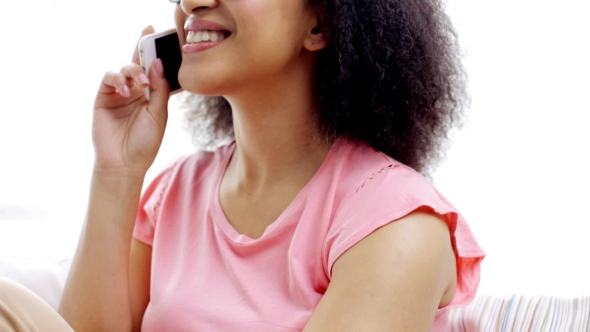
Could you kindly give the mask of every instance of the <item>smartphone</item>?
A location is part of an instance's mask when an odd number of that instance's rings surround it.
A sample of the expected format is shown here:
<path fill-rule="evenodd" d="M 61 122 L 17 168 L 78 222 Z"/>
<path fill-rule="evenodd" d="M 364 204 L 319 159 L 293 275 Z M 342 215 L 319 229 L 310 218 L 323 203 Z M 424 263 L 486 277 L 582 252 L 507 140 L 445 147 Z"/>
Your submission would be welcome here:
<path fill-rule="evenodd" d="M 170 90 L 172 94 L 182 91 L 178 79 L 178 73 L 182 60 L 182 55 L 179 41 L 176 29 L 168 30 L 147 35 L 141 38 L 138 45 L 141 65 L 149 76 L 149 68 L 155 60 L 159 58 L 162 60 L 165 76 L 170 85 Z M 145 92 L 148 99 L 150 95 L 150 89 L 148 86 Z"/>

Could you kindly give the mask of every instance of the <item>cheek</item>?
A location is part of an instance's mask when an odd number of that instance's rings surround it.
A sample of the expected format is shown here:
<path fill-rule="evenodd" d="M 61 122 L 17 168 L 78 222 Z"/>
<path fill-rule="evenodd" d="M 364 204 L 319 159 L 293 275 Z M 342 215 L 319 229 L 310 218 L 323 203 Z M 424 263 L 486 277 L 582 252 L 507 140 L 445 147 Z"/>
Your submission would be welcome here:
<path fill-rule="evenodd" d="M 239 44 L 238 47 L 248 54 L 247 58 L 251 64 L 258 63 L 267 65 L 283 63 L 299 53 L 303 43 L 301 7 L 292 4 L 292 1 L 282 0 L 270 0 L 251 3 L 240 11 L 238 26 L 240 27 L 236 40 Z"/>
<path fill-rule="evenodd" d="M 184 26 L 186 21 L 188 17 L 184 12 L 179 5 L 176 5 L 176 7 L 174 13 L 174 17 L 176 28 L 179 34 L 184 34 Z M 180 40 L 184 41 L 184 36 L 182 35 Z"/>

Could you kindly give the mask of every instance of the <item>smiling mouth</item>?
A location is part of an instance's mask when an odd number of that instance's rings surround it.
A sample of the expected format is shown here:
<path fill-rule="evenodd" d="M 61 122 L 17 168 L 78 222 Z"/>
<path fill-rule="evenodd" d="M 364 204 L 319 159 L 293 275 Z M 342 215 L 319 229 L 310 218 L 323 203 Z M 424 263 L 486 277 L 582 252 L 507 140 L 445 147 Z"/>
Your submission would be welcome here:
<path fill-rule="evenodd" d="M 228 31 L 216 30 L 200 30 L 198 31 L 189 31 L 187 35 L 186 40 L 187 44 L 194 44 L 206 42 L 218 42 L 224 40 L 232 34 Z"/>

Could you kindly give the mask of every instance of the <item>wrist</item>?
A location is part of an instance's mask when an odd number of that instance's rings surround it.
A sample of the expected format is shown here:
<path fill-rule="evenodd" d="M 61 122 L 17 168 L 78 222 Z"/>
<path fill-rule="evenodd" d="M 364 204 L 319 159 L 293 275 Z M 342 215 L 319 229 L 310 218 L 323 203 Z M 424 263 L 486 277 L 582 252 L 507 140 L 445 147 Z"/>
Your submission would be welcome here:
<path fill-rule="evenodd" d="M 123 198 L 128 199 L 140 194 L 144 181 L 146 171 L 141 169 L 125 168 L 103 168 L 94 166 L 92 177 L 92 188 L 95 193 L 101 193 L 104 195 L 117 197 L 118 199 Z"/>
<path fill-rule="evenodd" d="M 106 179 L 125 180 L 139 180 L 143 181 L 147 172 L 147 168 L 133 167 L 105 167 L 94 164 L 92 176 Z"/>

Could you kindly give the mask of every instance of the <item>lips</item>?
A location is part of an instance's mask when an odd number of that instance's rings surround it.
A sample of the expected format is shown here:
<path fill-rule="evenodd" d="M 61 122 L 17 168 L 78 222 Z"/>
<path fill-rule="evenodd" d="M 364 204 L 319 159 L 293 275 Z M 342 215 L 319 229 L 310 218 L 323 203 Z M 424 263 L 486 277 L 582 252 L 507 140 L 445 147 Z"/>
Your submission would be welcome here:
<path fill-rule="evenodd" d="M 224 35 L 228 35 L 233 32 L 227 27 L 218 23 L 212 21 L 204 20 L 188 20 L 185 26 L 185 33 L 187 34 L 192 31 L 192 32 L 203 31 L 219 31 L 224 33 Z"/>
<path fill-rule="evenodd" d="M 185 30 L 185 43 L 182 47 L 183 54 L 193 54 L 201 52 L 214 47 L 224 42 L 226 38 L 230 36 L 232 32 L 229 28 L 221 24 L 212 21 L 204 20 L 193 20 L 189 19 L 186 23 L 184 28 Z"/>

